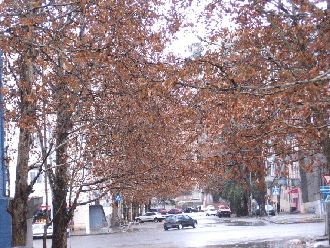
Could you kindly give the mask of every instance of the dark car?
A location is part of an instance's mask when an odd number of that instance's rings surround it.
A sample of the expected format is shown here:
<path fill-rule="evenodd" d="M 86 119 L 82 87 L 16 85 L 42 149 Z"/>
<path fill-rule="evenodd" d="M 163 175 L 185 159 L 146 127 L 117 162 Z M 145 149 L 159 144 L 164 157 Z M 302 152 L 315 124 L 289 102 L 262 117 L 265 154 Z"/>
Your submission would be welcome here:
<path fill-rule="evenodd" d="M 190 213 L 197 212 L 199 211 L 194 208 L 189 208 L 191 207 L 187 208 L 183 211 L 186 213 Z"/>
<path fill-rule="evenodd" d="M 179 215 L 175 215 L 169 216 L 165 219 L 164 224 L 164 229 L 167 230 L 171 228 L 176 228 L 181 229 L 185 227 L 191 226 L 191 227 L 195 228 L 197 223 L 197 220 L 194 219 L 187 215 L 181 214 L 177 214 Z"/>
<path fill-rule="evenodd" d="M 181 214 L 182 212 L 182 210 L 180 209 L 174 208 L 176 209 L 172 209 L 167 213 L 170 214 Z"/>
<path fill-rule="evenodd" d="M 271 205 L 265 205 L 265 210 L 267 215 L 270 215 L 275 216 L 275 211 L 273 206 Z"/>

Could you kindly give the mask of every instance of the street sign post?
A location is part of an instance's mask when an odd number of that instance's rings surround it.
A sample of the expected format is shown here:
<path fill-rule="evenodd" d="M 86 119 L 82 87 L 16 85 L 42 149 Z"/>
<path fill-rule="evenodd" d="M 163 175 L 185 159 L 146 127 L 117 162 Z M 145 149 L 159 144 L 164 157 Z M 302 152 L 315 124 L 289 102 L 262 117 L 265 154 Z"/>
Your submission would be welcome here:
<path fill-rule="evenodd" d="M 320 189 L 320 193 L 324 194 L 323 195 L 323 198 L 324 202 L 328 203 L 329 201 L 330 203 L 330 186 L 321 186 Z"/>
<path fill-rule="evenodd" d="M 330 186 L 321 186 L 320 189 L 320 193 L 330 193 Z"/>
<path fill-rule="evenodd" d="M 122 195 L 115 195 L 115 200 L 116 202 L 120 202 L 122 199 Z"/>
<path fill-rule="evenodd" d="M 274 187 L 276 188 L 273 188 L 272 192 L 273 196 L 277 196 L 280 195 L 280 188 Z"/>
<path fill-rule="evenodd" d="M 3 106 L 2 85 L 3 87 L 2 80 L 2 54 L 1 47 L 0 48 L 0 105 L 0 243 L 1 247 L 10 247 L 11 245 L 12 234 L 11 229 L 11 215 L 7 212 L 7 208 L 9 200 L 8 195 L 6 188 L 7 180 L 7 170 L 5 165 L 4 142 L 4 113 Z"/>
<path fill-rule="evenodd" d="M 328 175 L 323 175 L 323 179 L 324 179 L 327 185 L 329 185 L 330 183 L 330 176 Z"/>
<path fill-rule="evenodd" d="M 330 202 L 330 194 L 327 194 L 326 198 L 325 198 L 324 202 L 328 202 L 326 203 Z"/>

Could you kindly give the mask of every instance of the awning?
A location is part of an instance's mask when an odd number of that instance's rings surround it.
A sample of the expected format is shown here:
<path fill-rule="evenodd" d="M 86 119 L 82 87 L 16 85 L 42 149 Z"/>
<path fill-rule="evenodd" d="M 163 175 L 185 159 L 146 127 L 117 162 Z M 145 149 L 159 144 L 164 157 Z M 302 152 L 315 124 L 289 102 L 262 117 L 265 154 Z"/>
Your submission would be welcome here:
<path fill-rule="evenodd" d="M 45 206 L 40 206 L 40 209 L 41 211 L 45 211 L 47 207 Z M 48 207 L 48 211 L 51 211 L 51 207 L 49 205 Z"/>
<path fill-rule="evenodd" d="M 290 189 L 285 191 L 284 193 L 287 194 L 295 194 L 299 193 L 299 189 L 297 188 L 293 189 Z"/>

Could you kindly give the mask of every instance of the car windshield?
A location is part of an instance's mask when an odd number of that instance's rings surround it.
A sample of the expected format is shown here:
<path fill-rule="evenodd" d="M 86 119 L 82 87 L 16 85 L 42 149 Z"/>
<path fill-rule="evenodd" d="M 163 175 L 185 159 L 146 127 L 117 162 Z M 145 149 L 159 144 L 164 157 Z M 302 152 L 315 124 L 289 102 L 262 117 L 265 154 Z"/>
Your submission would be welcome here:
<path fill-rule="evenodd" d="M 43 230 L 44 228 L 44 224 L 34 224 L 32 228 L 34 230 Z M 51 225 L 47 227 L 49 228 L 47 229 L 52 229 L 52 225 Z"/>
<path fill-rule="evenodd" d="M 33 225 L 33 230 L 43 229 L 44 227 L 44 225 L 42 224 L 36 224 L 38 225 Z"/>
<path fill-rule="evenodd" d="M 173 220 L 177 217 L 175 216 L 169 216 L 165 219 L 168 221 L 169 220 Z"/>

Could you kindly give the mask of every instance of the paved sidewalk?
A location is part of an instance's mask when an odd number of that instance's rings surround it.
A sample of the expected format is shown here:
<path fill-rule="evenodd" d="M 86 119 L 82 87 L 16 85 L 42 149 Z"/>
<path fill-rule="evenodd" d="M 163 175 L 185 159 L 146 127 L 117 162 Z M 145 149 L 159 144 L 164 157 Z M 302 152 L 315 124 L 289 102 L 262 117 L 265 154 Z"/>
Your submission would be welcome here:
<path fill-rule="evenodd" d="M 98 229 L 91 229 L 89 234 L 87 234 L 85 229 L 77 230 L 71 230 L 70 232 L 70 236 L 78 236 L 97 235 L 102 235 L 120 232 L 130 232 L 137 231 L 141 229 L 157 228 L 158 226 L 163 224 L 161 222 L 157 223 L 152 222 L 150 223 L 146 222 L 146 223 L 141 224 L 137 222 L 130 222 L 128 223 L 118 227 L 106 227 Z"/>
<path fill-rule="evenodd" d="M 313 213 L 308 213 L 304 214 L 300 213 L 279 213 L 281 214 L 277 214 L 274 216 L 265 216 L 261 218 L 263 219 L 273 223 L 280 224 L 286 224 L 303 223 L 322 222 L 324 222 L 324 216 L 320 216 Z"/>
<path fill-rule="evenodd" d="M 325 216 L 321 216 L 311 213 L 279 213 L 281 214 L 277 214 L 274 216 L 268 216 L 260 217 L 264 220 L 277 224 L 289 224 L 306 223 L 321 222 L 325 222 Z M 326 247 L 330 247 L 329 242 L 329 237 L 327 236 L 321 236 L 309 242 L 306 247 L 319 248 Z M 300 240 L 297 240 L 296 246 L 297 245 L 299 245 Z"/>

